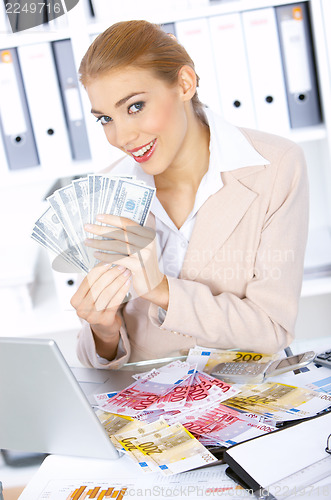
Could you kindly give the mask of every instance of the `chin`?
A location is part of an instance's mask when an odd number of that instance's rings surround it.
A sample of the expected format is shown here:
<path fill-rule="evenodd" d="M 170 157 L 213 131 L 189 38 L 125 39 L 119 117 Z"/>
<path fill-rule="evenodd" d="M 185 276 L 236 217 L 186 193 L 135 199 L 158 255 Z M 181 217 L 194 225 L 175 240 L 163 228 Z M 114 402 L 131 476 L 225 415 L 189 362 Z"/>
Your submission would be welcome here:
<path fill-rule="evenodd" d="M 145 173 L 154 176 L 162 174 L 167 168 L 167 166 L 161 167 L 163 166 L 152 164 L 148 164 L 148 162 L 139 165 Z"/>

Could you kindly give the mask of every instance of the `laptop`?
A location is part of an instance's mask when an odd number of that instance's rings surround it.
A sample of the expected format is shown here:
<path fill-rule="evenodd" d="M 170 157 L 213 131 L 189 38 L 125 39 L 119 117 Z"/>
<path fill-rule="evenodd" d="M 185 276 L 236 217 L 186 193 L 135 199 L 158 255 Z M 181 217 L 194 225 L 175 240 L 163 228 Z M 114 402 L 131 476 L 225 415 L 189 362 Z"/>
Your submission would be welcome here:
<path fill-rule="evenodd" d="M 81 381 L 81 386 L 78 382 L 54 340 L 25 338 L 12 338 L 0 337 L 0 449 L 6 449 L 15 451 L 45 453 L 105 459 L 117 459 L 119 455 L 91 406 L 96 404 L 93 394 L 121 390 L 133 382 L 132 375 L 136 371 L 117 371 L 76 368 L 77 376 Z"/>

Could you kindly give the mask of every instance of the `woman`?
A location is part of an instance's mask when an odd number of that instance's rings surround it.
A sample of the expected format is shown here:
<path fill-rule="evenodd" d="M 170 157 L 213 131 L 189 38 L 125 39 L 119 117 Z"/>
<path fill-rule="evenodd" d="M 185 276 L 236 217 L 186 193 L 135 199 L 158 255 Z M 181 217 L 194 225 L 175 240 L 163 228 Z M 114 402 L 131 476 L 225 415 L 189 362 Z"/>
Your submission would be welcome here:
<path fill-rule="evenodd" d="M 182 46 L 158 26 L 142 21 L 116 23 L 96 38 L 83 58 L 80 68 L 81 79 L 91 102 L 93 114 L 102 125 L 109 143 L 124 152 L 124 158 L 116 162 L 108 171 L 111 175 L 134 175 L 157 189 L 146 227 L 112 215 L 100 214 L 99 224 L 87 226 L 86 231 L 106 239 L 87 239 L 86 244 L 96 249 L 96 255 L 103 264 L 91 270 L 71 300 L 73 306 L 84 323 L 78 342 L 78 356 L 85 365 L 103 368 L 119 368 L 124 362 L 183 354 L 195 345 L 223 348 L 234 348 L 271 353 L 286 347 L 292 341 L 301 287 L 308 220 L 308 193 L 305 163 L 301 149 L 291 141 L 261 132 L 233 127 L 200 103 L 197 94 L 198 79 L 192 61 Z M 135 290 L 137 297 L 122 304 L 130 287 Z M 111 256 L 108 249 L 119 253 Z"/>

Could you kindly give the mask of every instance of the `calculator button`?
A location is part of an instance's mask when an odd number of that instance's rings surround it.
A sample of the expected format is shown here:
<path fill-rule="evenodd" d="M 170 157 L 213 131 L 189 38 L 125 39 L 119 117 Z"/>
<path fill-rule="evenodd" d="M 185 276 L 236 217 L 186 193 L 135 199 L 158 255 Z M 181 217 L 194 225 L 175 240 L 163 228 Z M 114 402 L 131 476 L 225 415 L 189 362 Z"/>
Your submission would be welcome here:
<path fill-rule="evenodd" d="M 329 355 L 326 353 L 324 353 L 317 356 L 318 359 L 322 359 L 324 360 L 329 358 Z"/>

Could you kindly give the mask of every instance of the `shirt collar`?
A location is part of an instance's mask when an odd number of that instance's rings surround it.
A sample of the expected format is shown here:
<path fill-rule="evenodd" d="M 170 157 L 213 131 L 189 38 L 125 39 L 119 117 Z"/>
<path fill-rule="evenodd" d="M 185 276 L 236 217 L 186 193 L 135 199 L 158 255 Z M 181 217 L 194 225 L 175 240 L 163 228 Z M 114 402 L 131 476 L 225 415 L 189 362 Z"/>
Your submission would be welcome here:
<path fill-rule="evenodd" d="M 226 121 L 220 116 L 216 114 L 206 107 L 205 111 L 208 121 L 210 129 L 210 156 L 213 162 L 218 165 L 217 170 L 221 172 L 229 171 L 248 166 L 263 165 L 271 163 L 260 155 L 256 150 L 249 142 L 239 128 Z"/>

